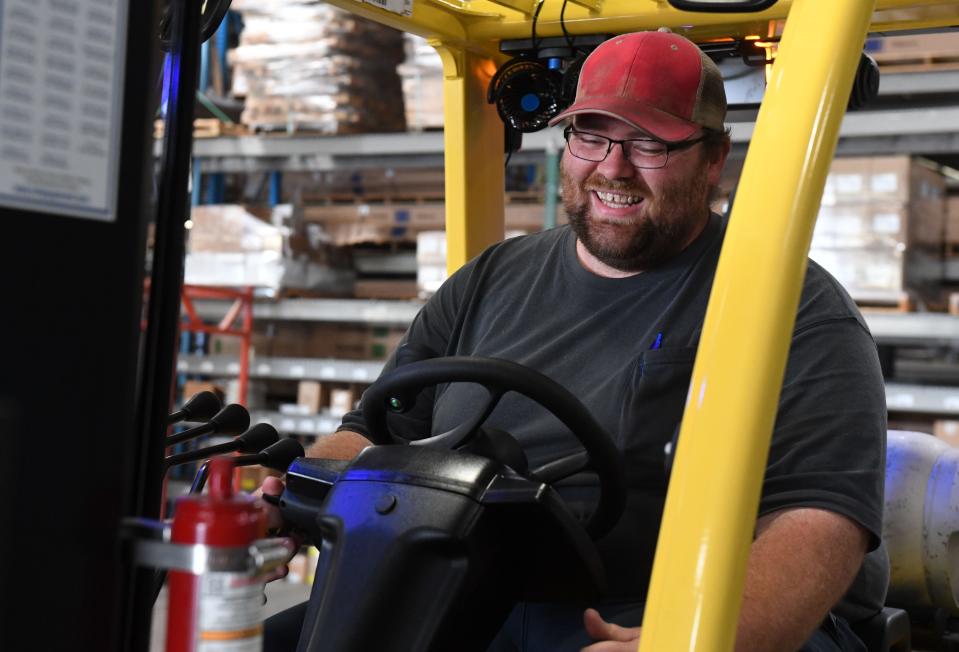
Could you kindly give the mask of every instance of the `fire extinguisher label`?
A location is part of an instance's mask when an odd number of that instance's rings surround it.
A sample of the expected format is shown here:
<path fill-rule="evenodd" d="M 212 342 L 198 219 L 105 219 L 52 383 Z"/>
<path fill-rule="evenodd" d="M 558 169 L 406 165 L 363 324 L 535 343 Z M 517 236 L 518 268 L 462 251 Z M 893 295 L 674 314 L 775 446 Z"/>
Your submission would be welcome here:
<path fill-rule="evenodd" d="M 197 652 L 262 652 L 262 640 L 263 582 L 247 574 L 241 573 L 213 572 L 200 575 Z"/>

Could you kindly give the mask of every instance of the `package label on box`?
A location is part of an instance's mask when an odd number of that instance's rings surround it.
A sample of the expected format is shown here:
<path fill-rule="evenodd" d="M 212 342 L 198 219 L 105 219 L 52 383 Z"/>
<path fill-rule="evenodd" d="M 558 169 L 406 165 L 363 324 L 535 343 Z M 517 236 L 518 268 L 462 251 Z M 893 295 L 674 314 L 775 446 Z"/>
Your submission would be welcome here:
<path fill-rule="evenodd" d="M 843 194 L 854 194 L 862 192 L 863 188 L 863 177 L 859 174 L 837 174 L 835 180 L 835 187 L 837 192 Z"/>
<path fill-rule="evenodd" d="M 873 230 L 878 233 L 887 234 L 898 234 L 901 226 L 900 217 L 897 213 L 882 213 L 873 216 Z"/>
<path fill-rule="evenodd" d="M 898 176 L 894 173 L 883 173 L 871 176 L 871 190 L 876 193 L 891 194 L 898 192 Z"/>

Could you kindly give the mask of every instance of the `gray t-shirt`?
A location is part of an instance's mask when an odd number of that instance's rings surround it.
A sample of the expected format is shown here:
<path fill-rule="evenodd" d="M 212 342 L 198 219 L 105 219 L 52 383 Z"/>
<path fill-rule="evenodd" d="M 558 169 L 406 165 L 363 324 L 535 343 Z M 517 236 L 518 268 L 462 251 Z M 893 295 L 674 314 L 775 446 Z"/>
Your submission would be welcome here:
<path fill-rule="evenodd" d="M 662 267 L 624 279 L 601 278 L 582 268 L 575 254 L 575 234 L 566 226 L 496 244 L 456 272 L 434 295 L 413 322 L 399 353 L 414 351 L 414 357 L 468 355 L 504 358 L 529 366 L 554 379 L 577 396 L 607 430 L 624 456 L 629 494 L 625 513 L 615 528 L 597 543 L 610 580 L 610 599 L 645 599 L 667 484 L 664 448 L 678 430 L 725 227 L 725 219 L 714 214 L 700 238 Z M 788 507 L 809 506 L 832 510 L 855 520 L 872 534 L 874 549 L 881 535 L 886 421 L 885 396 L 876 347 L 857 308 L 836 281 L 818 265 L 810 261 L 797 316 L 760 505 L 760 515 Z M 533 401 L 507 394 L 486 423 L 509 432 L 522 444 L 533 467 L 580 450 L 574 436 Z M 451 384 L 429 392 L 410 415 L 392 419 L 391 426 L 409 440 L 444 431 L 462 422 L 482 390 L 467 384 Z M 863 616 L 883 604 L 885 581 L 881 548 L 859 580 L 851 601 Z M 365 433 L 360 412 L 347 414 L 342 427 Z M 733 344 L 746 350 L 751 344 L 745 340 Z M 385 370 L 398 364 L 395 353 Z"/>

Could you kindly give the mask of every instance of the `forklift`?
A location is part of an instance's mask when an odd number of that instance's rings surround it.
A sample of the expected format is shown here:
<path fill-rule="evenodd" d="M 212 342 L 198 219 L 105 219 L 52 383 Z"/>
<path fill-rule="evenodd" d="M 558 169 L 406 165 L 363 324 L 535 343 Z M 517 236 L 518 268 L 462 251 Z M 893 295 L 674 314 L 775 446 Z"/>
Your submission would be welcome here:
<path fill-rule="evenodd" d="M 216 30 L 229 2 L 98 0 L 42 3 L 4 0 L 0 4 L 0 224 L 0 276 L 9 308 L 1 324 L 7 347 L 0 384 L 0 431 L 5 437 L 2 591 L 0 650 L 148 650 L 156 571 L 134 563 L 143 532 L 130 524 L 159 517 L 181 290 L 193 115 L 200 42 Z M 448 270 L 453 271 L 503 236 L 504 152 L 513 151 L 575 71 L 576 53 L 616 34 L 667 27 L 693 40 L 712 56 L 739 56 L 758 42 L 776 53 L 741 176 L 698 350 L 679 437 L 643 622 L 641 652 L 731 650 L 768 449 L 816 213 L 852 90 L 873 85 L 860 65 L 866 35 L 959 26 L 959 2 L 938 0 L 333 0 L 330 4 L 427 39 L 443 59 Z M 572 521 L 549 486 L 572 468 L 560 465 L 542 482 L 514 470 L 512 444 L 471 421 L 434 446 L 373 446 L 348 466 L 300 458 L 290 465 L 281 511 L 323 550 L 300 650 L 445 649 L 457 630 L 485 636 L 504 618 L 513 599 L 553 599 L 601 590 L 602 577 L 590 538 L 600 536 L 622 510 L 622 473 L 611 444 L 572 395 L 534 372 L 499 361 L 447 359 L 411 364 L 375 385 L 363 406 L 381 444 L 391 442 L 387 417 L 426 384 L 468 380 L 488 386 L 492 405 L 503 391 L 521 391 L 551 410 L 577 434 L 603 488 L 600 507 L 586 524 Z M 909 650 L 911 626 L 927 623 L 939 649 L 954 649 L 948 619 L 959 615 L 955 531 L 938 528 L 935 542 L 924 536 L 932 525 L 953 526 L 942 514 L 959 509 L 955 456 L 907 435 L 891 434 L 886 485 L 912 498 L 885 528 L 909 552 L 893 559 L 893 596 L 905 596 L 863 627 L 870 650 Z M 491 83 L 510 60 L 547 46 L 555 51 L 526 80 L 533 87 L 517 99 L 529 115 L 504 125 L 505 95 L 491 94 Z M 446 492 L 437 504 L 418 498 L 412 518 L 445 519 L 431 540 L 368 526 L 357 505 L 383 515 L 437 488 Z M 351 585 L 338 572 L 366 551 L 399 551 L 392 573 Z M 154 163 L 153 115 L 162 94 L 167 116 L 158 162 Z M 416 591 L 395 578 L 432 580 L 446 591 Z M 155 222 L 152 259 L 145 256 L 148 223 Z M 450 450 L 477 441 L 471 453 Z"/>

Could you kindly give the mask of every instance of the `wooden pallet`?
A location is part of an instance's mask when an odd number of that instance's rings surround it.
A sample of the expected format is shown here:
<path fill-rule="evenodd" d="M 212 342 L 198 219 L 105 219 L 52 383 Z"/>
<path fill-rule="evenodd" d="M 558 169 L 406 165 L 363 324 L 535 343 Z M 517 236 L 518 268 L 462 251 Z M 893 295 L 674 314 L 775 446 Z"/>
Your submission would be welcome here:
<path fill-rule="evenodd" d="M 879 300 L 869 299 L 855 299 L 857 306 L 864 312 L 890 312 L 899 313 L 914 312 L 916 307 L 912 297 L 906 292 L 902 292 L 897 296 Z"/>
<path fill-rule="evenodd" d="M 245 126 L 240 124 L 228 124 L 214 118 L 199 118 L 194 120 L 194 127 L 193 138 L 200 138 L 235 137 L 249 135 L 249 133 Z M 164 123 L 161 119 L 154 122 L 154 138 L 159 140 L 163 138 L 164 132 Z"/>
<path fill-rule="evenodd" d="M 399 204 L 432 204 L 444 202 L 445 193 L 442 189 L 405 192 L 399 188 L 395 190 L 365 191 L 354 193 L 340 191 L 325 193 L 313 193 L 303 196 L 303 204 L 308 205 L 343 205 L 366 204 L 380 205 Z"/>
<path fill-rule="evenodd" d="M 419 189 L 411 192 L 398 187 L 394 189 L 378 189 L 371 191 L 352 192 L 336 191 L 325 193 L 312 193 L 303 195 L 302 200 L 305 205 L 318 205 L 322 206 L 367 204 L 374 205 L 409 204 L 421 205 L 426 204 L 430 205 L 445 202 L 445 188 Z M 507 205 L 543 207 L 543 193 L 539 191 L 510 191 L 505 194 L 504 201 Z"/>
<path fill-rule="evenodd" d="M 943 257 L 947 259 L 955 258 L 959 257 L 959 242 L 943 242 L 942 249 Z"/>
<path fill-rule="evenodd" d="M 887 58 L 877 61 L 881 72 L 892 73 L 929 72 L 953 70 L 959 69 L 959 55 L 927 55 L 925 56 L 914 56 L 899 58 Z"/>
<path fill-rule="evenodd" d="M 199 118 L 194 120 L 194 138 L 236 137 L 249 134 L 245 126 L 237 123 L 232 124 L 228 124 L 214 118 Z"/>

